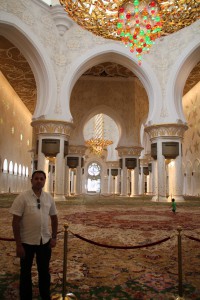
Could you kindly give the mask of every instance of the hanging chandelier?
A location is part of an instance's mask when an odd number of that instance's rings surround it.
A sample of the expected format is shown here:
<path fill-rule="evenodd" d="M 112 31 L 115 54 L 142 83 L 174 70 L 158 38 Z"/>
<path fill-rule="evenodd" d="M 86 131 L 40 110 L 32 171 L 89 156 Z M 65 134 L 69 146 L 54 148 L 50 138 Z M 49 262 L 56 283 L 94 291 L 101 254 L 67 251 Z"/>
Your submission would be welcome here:
<path fill-rule="evenodd" d="M 148 53 L 157 38 L 170 34 L 190 25 L 194 22 L 199 19 L 200 13 L 200 9 L 199 0 L 137 0 L 60 0 L 60 2 L 64 7 L 69 16 L 79 25 L 99 36 L 109 39 L 122 41 L 125 45 L 129 47 L 131 52 L 136 52 L 139 64 L 141 64 L 142 55 Z"/>
<path fill-rule="evenodd" d="M 136 50 L 136 55 L 140 64 L 141 64 L 142 54 L 148 53 L 155 40 L 160 37 L 162 28 L 162 24 L 160 14 L 160 9 L 156 1 L 143 1 L 136 0 L 132 1 L 129 1 L 119 8 L 119 17 L 117 25 L 119 35 L 122 41 L 125 45 L 130 47 L 130 51 L 133 52 Z"/>
<path fill-rule="evenodd" d="M 101 156 L 104 150 L 106 150 L 107 146 L 108 146 L 114 143 L 110 140 L 106 140 L 102 138 L 91 138 L 91 139 L 86 141 L 86 145 L 89 146 L 90 151 L 96 155 Z"/>
<path fill-rule="evenodd" d="M 104 125 L 103 114 L 99 114 L 95 116 L 94 121 L 94 128 L 93 137 L 88 140 L 85 142 L 88 147 L 89 147 L 90 151 L 96 155 L 101 156 L 104 150 L 106 150 L 109 145 L 113 144 L 113 141 L 109 140 L 104 138 Z"/>
<path fill-rule="evenodd" d="M 71 17 L 77 24 L 99 36 L 109 39 L 118 40 L 120 41 L 117 25 L 120 12 L 120 9 L 126 6 L 126 3 L 131 3 L 134 5 L 134 0 L 90 0 L 59 0 L 63 6 L 69 17 Z M 175 32 L 185 27 L 190 25 L 200 18 L 200 9 L 199 0 L 156 0 L 155 2 L 162 18 L 162 28 L 160 32 L 161 36 L 164 36 Z M 150 1 L 140 0 L 139 9 L 147 6 Z"/>

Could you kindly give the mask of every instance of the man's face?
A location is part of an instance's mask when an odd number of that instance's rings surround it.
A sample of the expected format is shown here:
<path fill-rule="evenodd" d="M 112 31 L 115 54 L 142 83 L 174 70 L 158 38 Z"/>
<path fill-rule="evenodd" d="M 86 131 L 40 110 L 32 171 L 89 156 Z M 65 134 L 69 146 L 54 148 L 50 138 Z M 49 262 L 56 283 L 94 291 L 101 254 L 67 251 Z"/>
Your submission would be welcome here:
<path fill-rule="evenodd" d="M 35 173 L 31 180 L 33 190 L 34 188 L 37 189 L 42 189 L 44 186 L 46 180 L 44 174 L 40 173 Z"/>

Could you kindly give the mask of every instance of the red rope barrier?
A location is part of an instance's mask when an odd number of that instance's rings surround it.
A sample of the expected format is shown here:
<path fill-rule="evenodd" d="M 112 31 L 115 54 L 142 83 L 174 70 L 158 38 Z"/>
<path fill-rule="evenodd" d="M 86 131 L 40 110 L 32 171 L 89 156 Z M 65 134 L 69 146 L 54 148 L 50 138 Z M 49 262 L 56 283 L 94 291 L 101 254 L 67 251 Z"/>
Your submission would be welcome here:
<path fill-rule="evenodd" d="M 193 236 L 188 236 L 186 235 L 184 236 L 190 239 L 195 241 L 200 242 L 200 239 L 192 237 Z"/>
<path fill-rule="evenodd" d="M 4 238 L 0 237 L 0 241 L 15 241 L 15 239 L 13 238 Z"/>
<path fill-rule="evenodd" d="M 171 238 L 169 237 L 165 238 L 159 241 L 158 241 L 143 245 L 131 246 L 116 246 L 115 244 L 115 246 L 103 244 L 96 242 L 93 241 L 83 237 L 77 234 L 72 233 L 74 232 L 68 231 L 76 237 L 84 241 L 94 245 L 106 248 L 121 249 L 135 249 L 148 247 L 157 245 L 164 242 L 168 241 Z"/>
<path fill-rule="evenodd" d="M 13 238 L 8 238 L 0 237 L 0 241 L 15 241 L 15 239 Z M 57 234 L 64 232 L 61 230 L 62 231 L 58 231 Z"/>

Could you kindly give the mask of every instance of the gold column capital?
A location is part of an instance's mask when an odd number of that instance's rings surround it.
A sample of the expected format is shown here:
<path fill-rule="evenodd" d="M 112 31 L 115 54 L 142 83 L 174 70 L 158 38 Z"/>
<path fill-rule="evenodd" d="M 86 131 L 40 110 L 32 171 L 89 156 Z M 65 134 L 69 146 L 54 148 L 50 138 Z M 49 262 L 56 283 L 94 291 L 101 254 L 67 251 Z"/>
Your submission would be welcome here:
<path fill-rule="evenodd" d="M 82 157 L 83 156 L 84 156 L 87 149 L 88 148 L 84 145 L 69 145 L 68 154 L 69 155 L 73 155 L 75 154 Z"/>
<path fill-rule="evenodd" d="M 62 135 L 66 137 L 68 139 L 74 127 L 73 123 L 68 122 L 64 121 L 54 120 L 49 120 L 39 119 L 31 122 L 31 125 L 34 129 L 34 133 L 37 135 L 43 134 L 44 135 Z"/>
<path fill-rule="evenodd" d="M 119 160 L 117 161 L 106 161 L 106 164 L 107 168 L 111 168 L 116 169 L 114 168 L 119 168 Z"/>
<path fill-rule="evenodd" d="M 151 140 L 158 137 L 171 137 L 171 138 L 175 137 L 179 138 L 183 138 L 184 133 L 188 128 L 189 127 L 185 124 L 181 123 L 180 124 L 176 123 L 167 123 L 165 124 L 158 124 L 147 126 L 144 127 L 145 132 L 149 134 L 150 140 Z"/>
<path fill-rule="evenodd" d="M 132 157 L 137 156 L 139 157 L 143 148 L 139 146 L 134 146 L 130 147 L 120 146 L 121 147 L 117 147 L 116 149 L 118 152 L 119 157 Z"/>

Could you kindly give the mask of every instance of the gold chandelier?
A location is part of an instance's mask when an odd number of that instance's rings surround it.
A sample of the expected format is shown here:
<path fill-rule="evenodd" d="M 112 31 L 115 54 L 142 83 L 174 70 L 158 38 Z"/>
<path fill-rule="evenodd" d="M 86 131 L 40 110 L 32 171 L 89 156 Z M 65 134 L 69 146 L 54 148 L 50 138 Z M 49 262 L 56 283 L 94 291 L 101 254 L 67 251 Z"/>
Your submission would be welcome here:
<path fill-rule="evenodd" d="M 96 155 L 101 156 L 104 150 L 106 150 L 107 146 L 108 146 L 114 143 L 113 142 L 104 138 L 104 125 L 103 114 L 99 114 L 95 116 L 94 123 L 94 134 L 93 132 L 94 137 L 91 138 L 85 142 L 88 147 L 89 147 L 90 151 Z"/>
<path fill-rule="evenodd" d="M 128 3 L 133 3 L 136 1 L 128 0 L 60 0 L 60 2 L 64 7 L 67 13 L 77 24 L 99 36 L 101 36 L 108 39 L 119 40 L 121 39 L 118 33 L 117 25 L 118 21 L 119 13 L 121 7 Z M 155 2 L 158 6 L 162 19 L 162 29 L 159 35 L 164 36 L 173 33 L 185 27 L 190 25 L 194 22 L 199 19 L 200 13 L 200 9 L 199 0 L 156 0 L 150 2 Z M 143 4 L 147 4 L 147 0 L 141 0 L 140 3 Z"/>

